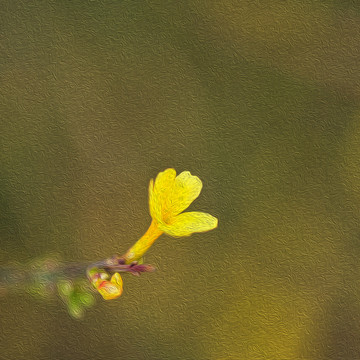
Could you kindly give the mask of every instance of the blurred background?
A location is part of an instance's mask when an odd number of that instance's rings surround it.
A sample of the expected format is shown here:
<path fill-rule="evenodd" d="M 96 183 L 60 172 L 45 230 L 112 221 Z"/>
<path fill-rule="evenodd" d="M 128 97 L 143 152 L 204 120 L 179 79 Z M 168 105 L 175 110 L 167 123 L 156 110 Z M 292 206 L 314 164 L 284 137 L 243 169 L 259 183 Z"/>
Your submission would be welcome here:
<path fill-rule="evenodd" d="M 24 292 L 1 290 L 0 359 L 13 359 L 190 359 L 218 360 L 235 359 L 360 359 L 360 223 L 360 7 L 356 1 L 180 1 L 38 1 L 2 0 L 1 4 L 0 111 L 0 264 L 28 264 L 39 258 L 54 255 L 67 262 L 91 262 L 124 252 L 149 228 L 147 189 L 149 180 L 168 167 L 198 175 L 204 184 L 202 193 L 189 209 L 207 212 L 219 218 L 218 229 L 178 240 L 163 235 L 146 254 L 146 262 L 156 266 L 157 272 L 139 277 L 124 276 L 124 293 L 119 299 L 106 302 L 97 295 L 97 304 L 80 320 L 72 319 L 59 298 L 40 300 Z"/>

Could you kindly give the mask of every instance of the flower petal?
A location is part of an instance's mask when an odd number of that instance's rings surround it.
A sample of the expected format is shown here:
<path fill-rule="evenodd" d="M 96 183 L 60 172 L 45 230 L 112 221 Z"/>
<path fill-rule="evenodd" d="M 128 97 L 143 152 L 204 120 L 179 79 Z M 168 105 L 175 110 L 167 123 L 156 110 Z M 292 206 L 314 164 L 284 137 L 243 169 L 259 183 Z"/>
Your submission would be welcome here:
<path fill-rule="evenodd" d="M 173 186 L 176 176 L 176 172 L 173 168 L 169 168 L 164 171 L 159 173 L 156 178 L 154 183 L 151 179 L 149 186 L 149 203 L 150 213 L 152 218 L 160 222 L 162 221 L 162 210 L 165 204 L 165 199 L 169 196 L 169 192 L 170 192 Z"/>
<path fill-rule="evenodd" d="M 115 273 L 111 278 L 111 283 L 112 283 L 118 286 L 118 287 L 122 289 L 123 287 L 123 282 L 122 278 L 119 273 Z"/>
<path fill-rule="evenodd" d="M 186 212 L 174 217 L 171 224 L 160 224 L 159 227 L 165 233 L 171 236 L 177 237 L 188 236 L 195 232 L 203 232 L 211 230 L 217 227 L 218 223 L 218 219 L 207 213 L 197 212 Z"/>
<path fill-rule="evenodd" d="M 120 274 L 116 273 L 112 276 L 111 281 L 105 280 L 99 283 L 97 287 L 98 292 L 100 293 L 105 300 L 109 300 L 114 299 L 118 297 L 122 294 L 123 290 L 123 282 L 121 277 Z"/>
<path fill-rule="evenodd" d="M 167 211 L 170 218 L 175 216 L 179 214 L 187 208 L 199 195 L 201 191 L 202 187 L 202 183 L 200 179 L 196 176 L 191 175 L 190 171 L 184 171 L 176 177 L 171 192 L 165 201 L 166 205 L 163 211 Z M 167 215 L 163 214 L 164 218 Z"/>

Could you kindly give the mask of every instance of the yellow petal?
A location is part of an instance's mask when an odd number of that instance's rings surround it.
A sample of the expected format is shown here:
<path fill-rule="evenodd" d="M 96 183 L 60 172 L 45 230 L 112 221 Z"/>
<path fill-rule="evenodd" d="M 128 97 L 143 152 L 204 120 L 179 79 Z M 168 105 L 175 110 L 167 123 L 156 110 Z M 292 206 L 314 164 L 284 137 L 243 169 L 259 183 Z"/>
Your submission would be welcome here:
<path fill-rule="evenodd" d="M 118 286 L 118 287 L 122 289 L 123 287 L 123 282 L 122 278 L 119 273 L 115 273 L 111 278 L 111 283 L 112 283 Z"/>
<path fill-rule="evenodd" d="M 174 217 L 171 224 L 160 224 L 159 227 L 165 233 L 171 236 L 177 237 L 188 236 L 195 232 L 203 232 L 211 230 L 217 227 L 218 223 L 218 219 L 207 213 L 197 212 L 186 212 Z"/>
<path fill-rule="evenodd" d="M 109 300 L 114 299 L 118 297 L 122 294 L 123 290 L 123 283 L 121 277 L 118 273 L 116 273 L 112 276 L 111 281 L 103 280 L 97 287 L 98 292 L 100 293 L 105 300 Z"/>
<path fill-rule="evenodd" d="M 165 200 L 166 205 L 163 210 L 163 214 L 166 219 L 166 211 L 168 218 L 174 217 L 179 214 L 187 208 L 199 195 L 201 191 L 202 187 L 202 183 L 200 179 L 196 176 L 191 175 L 190 171 L 184 171 L 176 177 L 171 191 L 168 196 Z"/>
<path fill-rule="evenodd" d="M 150 213 L 153 219 L 158 221 L 162 221 L 162 216 L 163 208 L 165 204 L 165 199 L 168 198 L 170 192 L 173 186 L 176 176 L 176 172 L 173 168 L 169 168 L 164 171 L 159 173 L 156 178 L 154 183 L 151 179 L 149 187 L 149 203 Z"/>
<path fill-rule="evenodd" d="M 163 232 L 159 229 L 157 221 L 153 220 L 149 228 L 143 236 L 131 247 L 123 257 L 126 264 L 128 264 L 141 258 L 151 246 L 154 242 Z"/>

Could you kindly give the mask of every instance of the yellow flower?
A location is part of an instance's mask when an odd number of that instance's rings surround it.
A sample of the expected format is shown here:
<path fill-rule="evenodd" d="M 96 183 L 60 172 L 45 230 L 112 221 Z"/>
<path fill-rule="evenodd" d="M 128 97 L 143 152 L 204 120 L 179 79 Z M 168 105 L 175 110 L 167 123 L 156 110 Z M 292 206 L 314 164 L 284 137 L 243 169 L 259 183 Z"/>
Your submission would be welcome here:
<path fill-rule="evenodd" d="M 200 194 L 202 187 L 202 181 L 197 177 L 192 175 L 187 170 L 176 176 L 176 170 L 170 168 L 158 174 L 155 180 L 151 180 L 149 186 L 149 206 L 152 222 L 148 230 L 141 239 L 136 242 L 128 251 L 125 255 L 124 258 L 127 263 L 140 259 L 158 237 L 163 233 L 176 237 L 188 236 L 195 232 L 202 232 L 211 230 L 217 227 L 218 219 L 209 214 L 201 212 L 190 212 L 182 213 Z"/>
<path fill-rule="evenodd" d="M 123 291 L 123 282 L 121 277 L 119 273 L 116 273 L 112 276 L 110 281 L 100 279 L 94 284 L 98 291 L 102 296 L 105 300 L 111 300 L 121 296 L 121 295 Z"/>
<path fill-rule="evenodd" d="M 177 176 L 175 169 L 168 169 L 163 172 L 159 173 L 155 181 L 151 180 L 149 187 L 149 201 L 150 213 L 153 219 L 157 224 L 160 230 L 169 235 L 176 237 L 188 236 L 195 232 L 202 232 L 211 230 L 217 227 L 218 221 L 216 218 L 209 214 L 201 212 L 190 212 L 182 213 L 200 194 L 202 187 L 202 181 L 197 177 L 191 175 L 189 171 L 185 171 Z"/>

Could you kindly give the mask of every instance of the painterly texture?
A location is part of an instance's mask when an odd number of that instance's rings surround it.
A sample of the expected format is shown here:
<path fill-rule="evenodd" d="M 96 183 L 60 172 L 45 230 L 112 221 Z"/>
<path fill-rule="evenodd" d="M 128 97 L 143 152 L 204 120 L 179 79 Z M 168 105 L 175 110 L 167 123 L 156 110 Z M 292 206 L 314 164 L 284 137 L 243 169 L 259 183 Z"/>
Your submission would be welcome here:
<path fill-rule="evenodd" d="M 197 175 L 204 184 L 201 194 L 183 213 L 205 211 L 220 219 L 217 230 L 176 238 L 163 234 L 144 257 L 158 269 L 152 275 L 126 278 L 126 290 L 118 300 L 98 302 L 80 322 L 71 318 L 58 300 L 39 300 L 20 292 L 0 288 L 0 359 L 114 359 L 289 360 L 352 360 L 360 358 L 360 284 L 359 277 L 360 231 L 360 8 L 356 1 L 197 1 L 154 2 L 118 1 L 50 1 L 32 2 L 8 0 L 1 1 L 0 118 L 0 264 L 22 263 L 54 253 L 64 260 L 90 262 L 125 252 L 151 224 L 147 191 L 150 179 L 169 167 Z"/>
<path fill-rule="evenodd" d="M 178 237 L 189 236 L 193 233 L 210 231 L 216 228 L 218 224 L 218 219 L 210 214 L 201 212 L 193 212 L 181 213 L 199 196 L 202 186 L 202 182 L 198 177 L 191 175 L 190 171 L 185 171 L 176 176 L 176 170 L 171 167 L 158 174 L 155 180 L 151 179 L 149 187 L 149 208 L 152 219 L 150 226 L 144 235 L 132 245 L 124 255 L 115 255 L 107 259 L 96 262 L 87 266 L 86 273 L 88 280 L 92 285 L 102 296 L 106 300 L 112 300 L 118 298 L 123 293 L 123 282 L 119 272 L 130 273 L 139 276 L 143 272 L 153 272 L 155 269 L 150 265 L 143 265 L 143 259 L 144 255 L 158 238 L 163 234 L 169 235 L 173 237 Z"/>
<path fill-rule="evenodd" d="M 128 251 L 123 258 L 128 263 L 139 260 L 162 233 L 174 237 L 180 237 L 189 236 L 194 233 L 199 232 L 204 232 L 215 229 L 218 224 L 218 219 L 210 214 L 201 212 L 189 212 L 183 213 L 200 194 L 202 186 L 201 180 L 196 176 L 191 175 L 190 171 L 184 171 L 177 176 L 175 169 L 169 168 L 157 175 L 155 181 L 152 179 L 149 186 L 149 208 L 152 219 L 151 225 L 143 237 L 136 242 Z"/>

